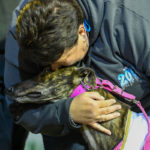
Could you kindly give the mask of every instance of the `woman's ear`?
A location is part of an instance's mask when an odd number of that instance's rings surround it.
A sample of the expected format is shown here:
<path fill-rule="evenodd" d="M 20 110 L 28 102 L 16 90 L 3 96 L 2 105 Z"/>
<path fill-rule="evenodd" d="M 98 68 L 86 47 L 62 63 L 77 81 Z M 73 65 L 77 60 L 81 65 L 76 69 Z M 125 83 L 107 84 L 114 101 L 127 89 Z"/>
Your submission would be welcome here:
<path fill-rule="evenodd" d="M 82 23 L 79 27 L 79 31 L 78 32 L 79 36 L 84 40 L 82 41 L 86 41 L 88 37 L 87 38 L 87 34 L 85 28 L 83 24 Z"/>

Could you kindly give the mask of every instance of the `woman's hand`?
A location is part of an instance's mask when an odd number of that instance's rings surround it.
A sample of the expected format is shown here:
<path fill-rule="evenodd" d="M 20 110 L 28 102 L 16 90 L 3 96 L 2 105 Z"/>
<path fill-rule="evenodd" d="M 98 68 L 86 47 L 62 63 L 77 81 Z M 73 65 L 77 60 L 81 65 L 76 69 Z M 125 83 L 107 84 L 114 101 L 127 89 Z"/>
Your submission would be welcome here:
<path fill-rule="evenodd" d="M 104 97 L 100 96 L 101 95 L 97 92 L 86 92 L 84 93 L 79 95 L 75 97 L 71 104 L 70 109 L 70 114 L 74 122 L 84 124 L 89 125 L 94 128 L 109 135 L 111 134 L 111 131 L 105 128 L 98 123 L 98 122 L 107 121 L 116 118 L 120 116 L 120 113 L 115 111 L 121 109 L 121 105 L 117 104 L 115 104 L 117 100 L 113 99 L 105 100 Z"/>

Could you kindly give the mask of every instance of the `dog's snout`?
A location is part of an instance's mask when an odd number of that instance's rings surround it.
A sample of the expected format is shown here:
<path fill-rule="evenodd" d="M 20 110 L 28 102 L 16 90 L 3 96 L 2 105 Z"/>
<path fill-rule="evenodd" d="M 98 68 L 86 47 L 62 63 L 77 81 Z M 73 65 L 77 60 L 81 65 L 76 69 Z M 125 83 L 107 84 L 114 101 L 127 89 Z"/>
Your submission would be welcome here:
<path fill-rule="evenodd" d="M 33 98 L 37 98 L 41 96 L 41 92 L 31 92 L 27 94 L 28 97 Z"/>

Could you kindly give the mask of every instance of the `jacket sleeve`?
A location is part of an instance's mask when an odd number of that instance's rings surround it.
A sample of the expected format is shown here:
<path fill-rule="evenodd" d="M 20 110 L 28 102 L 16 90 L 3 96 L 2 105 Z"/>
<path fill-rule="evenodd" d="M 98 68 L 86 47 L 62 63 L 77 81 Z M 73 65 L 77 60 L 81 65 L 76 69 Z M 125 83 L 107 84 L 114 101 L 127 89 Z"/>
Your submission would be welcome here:
<path fill-rule="evenodd" d="M 15 110 L 16 114 L 12 114 L 16 122 L 16 123 L 21 125 L 26 129 L 34 133 L 40 133 L 51 136 L 60 136 L 68 134 L 71 131 L 69 130 L 80 128 L 80 125 L 77 125 L 73 123 L 70 117 L 69 112 L 69 108 L 72 101 L 72 99 L 64 99 L 55 103 L 51 103 L 40 106 L 40 107 L 29 109 L 22 114 L 20 114 L 19 110 Z M 18 71 L 18 69 L 8 62 L 6 60 L 5 65 L 5 84 L 6 88 L 20 81 L 20 77 Z M 8 105 L 11 106 L 13 102 L 12 100 L 8 100 L 7 98 Z M 17 109 L 21 109 L 23 108 L 19 108 Z M 15 106 L 14 109 L 16 109 Z"/>
<path fill-rule="evenodd" d="M 22 114 L 18 113 L 15 117 L 14 120 L 15 118 L 16 123 L 21 125 L 26 129 L 34 133 L 40 133 L 51 136 L 60 136 L 65 135 L 71 131 L 69 130 L 75 129 L 81 127 L 78 125 L 74 124 L 69 115 L 69 108 L 72 101 L 72 99 L 64 99 L 55 103 L 51 103 L 35 108 L 29 109 Z M 21 82 L 20 71 L 19 73 L 18 53 L 19 49 L 17 43 L 11 34 L 8 32 L 6 40 L 5 55 L 5 66 L 4 77 L 5 87 L 7 88 L 16 83 Z M 15 34 L 16 19 L 19 12 L 19 10 L 27 1 L 28 0 L 23 0 L 13 12 L 12 21 L 10 26 L 10 30 Z M 11 106 L 13 102 L 12 100 L 8 100 L 7 96 L 6 98 L 7 102 L 9 106 Z"/>

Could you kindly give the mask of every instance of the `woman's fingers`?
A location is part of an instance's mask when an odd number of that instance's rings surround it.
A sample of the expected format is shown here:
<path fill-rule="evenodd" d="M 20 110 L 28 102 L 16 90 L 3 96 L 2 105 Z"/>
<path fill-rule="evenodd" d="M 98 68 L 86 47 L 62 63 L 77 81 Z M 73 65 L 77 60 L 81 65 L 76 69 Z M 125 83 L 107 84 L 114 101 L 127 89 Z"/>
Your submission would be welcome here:
<path fill-rule="evenodd" d="M 91 92 L 86 92 L 85 95 L 86 96 L 94 100 L 104 100 L 104 97 L 99 94 L 98 92 L 93 91 Z"/>
<path fill-rule="evenodd" d="M 111 135 L 111 131 L 107 129 L 98 123 L 92 123 L 88 124 L 88 125 L 95 129 L 108 135 Z"/>
<path fill-rule="evenodd" d="M 101 108 L 100 106 L 99 111 L 99 115 L 103 114 L 107 114 L 112 113 L 120 109 L 121 109 L 121 105 L 120 104 L 116 104 L 114 105 L 108 106 Z"/>
<path fill-rule="evenodd" d="M 101 122 L 111 120 L 116 118 L 120 116 L 120 113 L 119 112 L 115 112 L 110 114 L 104 115 L 99 115 L 97 118 L 97 122 Z"/>
<path fill-rule="evenodd" d="M 121 107 L 119 104 L 115 104 L 116 102 L 116 100 L 112 99 L 108 100 L 104 100 L 103 97 L 100 96 L 99 93 L 95 92 L 86 92 L 84 93 L 79 95 L 75 97 L 70 106 L 70 113 L 71 117 L 74 121 L 78 123 L 87 124 L 93 122 L 103 121 L 110 120 L 117 117 L 119 115 L 116 115 L 117 112 Z M 116 113 L 114 113 L 115 111 Z M 95 100 L 96 99 L 98 100 Z M 109 114 L 111 115 L 108 115 Z"/>
<path fill-rule="evenodd" d="M 114 99 L 110 99 L 108 100 L 103 100 L 97 101 L 99 107 L 101 108 L 110 106 L 116 103 L 116 100 Z"/>

